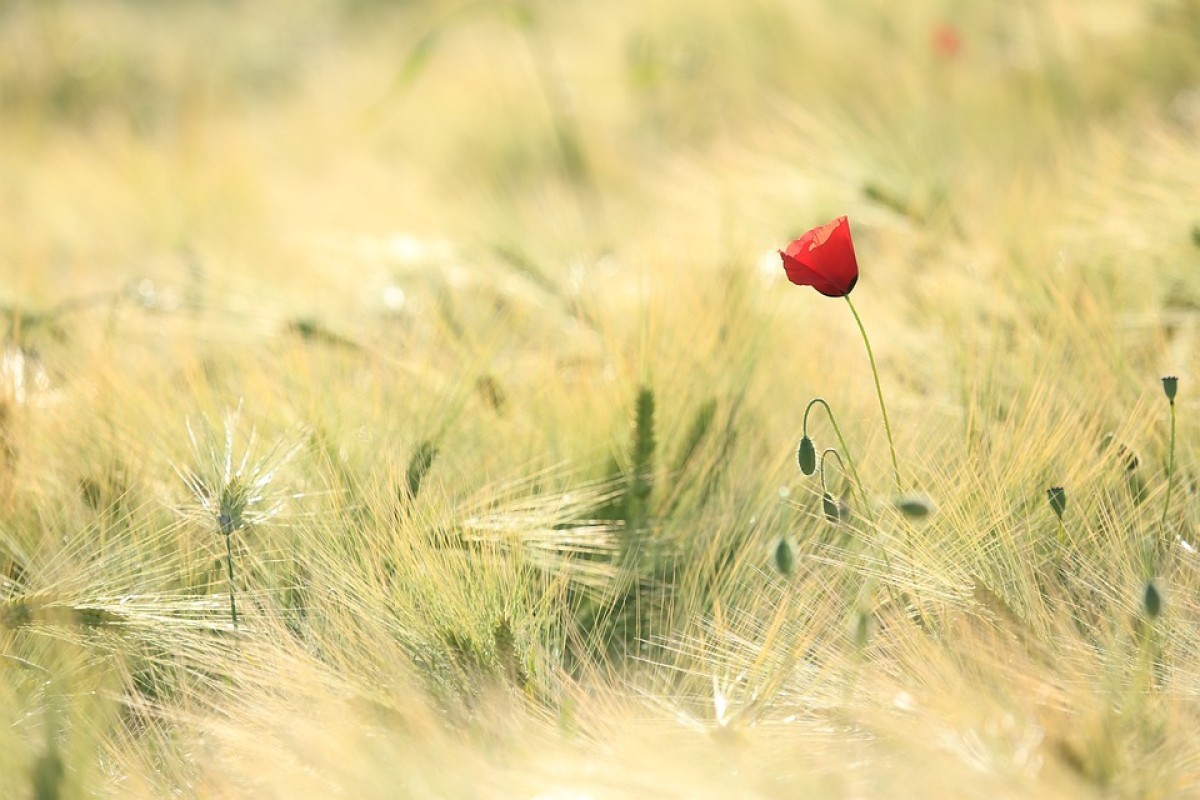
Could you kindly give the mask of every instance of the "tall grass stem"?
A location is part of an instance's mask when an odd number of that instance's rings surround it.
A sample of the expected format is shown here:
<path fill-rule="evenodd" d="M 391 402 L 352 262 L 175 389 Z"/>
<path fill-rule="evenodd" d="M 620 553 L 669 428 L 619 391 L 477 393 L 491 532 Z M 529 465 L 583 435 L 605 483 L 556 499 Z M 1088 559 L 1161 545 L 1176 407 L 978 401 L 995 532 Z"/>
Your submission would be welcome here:
<path fill-rule="evenodd" d="M 231 542 L 231 536 L 226 534 L 225 539 L 227 547 L 227 564 L 228 584 L 231 620 L 235 631 L 238 627 L 238 618 L 236 606 L 233 562 Z"/>

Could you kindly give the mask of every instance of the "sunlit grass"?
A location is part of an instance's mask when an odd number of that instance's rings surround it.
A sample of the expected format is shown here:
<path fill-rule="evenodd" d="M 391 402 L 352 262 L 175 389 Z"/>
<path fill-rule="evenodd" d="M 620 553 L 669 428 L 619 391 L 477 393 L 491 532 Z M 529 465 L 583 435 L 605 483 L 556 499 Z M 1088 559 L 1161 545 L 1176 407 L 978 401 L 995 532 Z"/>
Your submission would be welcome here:
<path fill-rule="evenodd" d="M 1195 2 L 1051 4 L 944 11 L 938 3 L 530 3 L 463 10 L 451 3 L 108 3 L 0 5 L 0 277 L 0 795 L 20 797 L 943 797 L 1186 796 L 1198 779 L 1197 473 L 1200 222 L 1192 176 L 1200 174 L 1200 43 Z M 785 283 L 776 250 L 804 230 L 847 213 L 863 271 L 853 299 L 871 334 L 905 484 L 936 510 L 919 520 L 897 507 L 889 449 L 859 332 L 843 307 Z M 805 404 L 827 399 L 863 480 L 837 525 L 823 511 L 821 481 L 795 468 Z M 817 411 L 807 426 L 817 453 L 842 445 Z M 939 52 L 932 32 L 948 23 L 962 36 L 957 53 Z M 1163 376 L 1176 375 L 1174 459 Z M 1061 524 L 1046 495 L 1053 486 L 1066 494 Z M 831 496 L 853 483 L 829 467 Z M 232 555 L 237 620 L 231 618 L 228 558 Z"/>

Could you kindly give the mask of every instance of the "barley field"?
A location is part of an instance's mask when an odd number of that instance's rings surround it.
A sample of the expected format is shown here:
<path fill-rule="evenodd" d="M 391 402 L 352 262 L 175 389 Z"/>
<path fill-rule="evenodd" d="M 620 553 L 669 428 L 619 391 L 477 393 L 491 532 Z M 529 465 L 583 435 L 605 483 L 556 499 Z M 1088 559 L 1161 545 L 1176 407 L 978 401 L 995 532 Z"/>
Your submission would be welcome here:
<path fill-rule="evenodd" d="M 0 798 L 528 798 L 1200 798 L 1200 4 L 1195 0 L 1045 0 L 1007 4 L 864 0 L 296 0 L 0 1 Z M 859 269 L 852 305 L 788 282 L 778 252 L 807 230 L 848 216 Z M 819 463 L 797 467 L 802 436 Z"/>

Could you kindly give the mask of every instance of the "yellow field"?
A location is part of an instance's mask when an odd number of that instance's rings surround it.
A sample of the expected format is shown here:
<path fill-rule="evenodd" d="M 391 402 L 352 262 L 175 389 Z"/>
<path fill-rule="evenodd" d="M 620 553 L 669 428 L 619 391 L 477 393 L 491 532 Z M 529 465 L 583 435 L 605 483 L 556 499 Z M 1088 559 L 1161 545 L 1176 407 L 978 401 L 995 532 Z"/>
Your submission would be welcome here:
<path fill-rule="evenodd" d="M 1200 374 L 1200 3 L 1190 0 L 962 4 L 871 0 L 522 0 L 515 2 L 0 0 L 0 798 L 30 798 L 1015 798 L 1200 796 Z M 804 230 L 848 214 L 862 273 L 852 296 L 871 339 L 895 436 L 902 491 L 934 507 L 924 520 L 901 513 L 870 363 L 846 304 L 786 282 L 777 251 Z M 806 404 L 826 399 L 846 444 L 818 405 L 807 433 L 857 466 L 862 485 L 827 461 L 826 487 L 850 514 L 835 524 L 823 512 L 821 481 L 795 466 Z M 1046 497 L 1058 485 L 1067 497 L 1061 524 Z M 1173 415 L 1159 378 L 1179 376 Z"/>

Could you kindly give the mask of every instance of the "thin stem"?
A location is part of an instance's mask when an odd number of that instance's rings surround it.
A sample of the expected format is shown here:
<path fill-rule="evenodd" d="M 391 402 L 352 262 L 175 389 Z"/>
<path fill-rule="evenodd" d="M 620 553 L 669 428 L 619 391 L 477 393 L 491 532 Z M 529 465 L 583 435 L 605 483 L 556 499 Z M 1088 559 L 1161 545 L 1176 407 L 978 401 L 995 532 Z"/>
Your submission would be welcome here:
<path fill-rule="evenodd" d="M 225 538 L 227 547 L 227 568 L 231 618 L 234 628 L 237 629 L 238 625 L 238 619 L 236 607 L 233 565 L 231 542 L 231 536 L 226 534 Z"/>
<path fill-rule="evenodd" d="M 878 526 L 874 517 L 867 494 L 854 460 L 851 455 L 847 444 L 829 404 L 823 398 L 815 397 L 807 404 L 803 419 L 803 433 L 807 436 L 807 423 L 808 415 L 814 405 L 819 404 L 823 407 L 833 428 L 843 455 L 857 486 L 863 508 L 872 527 L 878 530 Z M 880 546 L 879 550 L 883 558 L 885 567 L 889 574 L 895 574 L 886 547 Z M 885 584 L 887 590 L 892 599 L 898 606 L 903 607 L 890 584 Z M 821 457 L 822 465 L 822 490 L 826 492 L 823 468 L 824 452 Z M 843 458 L 839 455 L 839 464 Z"/>
<path fill-rule="evenodd" d="M 802 420 L 802 435 L 807 436 L 808 432 L 808 420 L 809 414 L 813 406 L 819 403 L 824 406 L 829 417 L 833 422 L 833 416 L 830 408 L 828 404 L 823 398 L 815 397 L 806 405 Z M 836 431 L 836 422 L 834 425 Z"/>
<path fill-rule="evenodd" d="M 832 426 L 846 461 L 859 491 L 861 501 L 873 525 L 874 521 L 865 488 L 845 440 L 829 405 L 823 398 L 818 397 L 812 399 L 806 407 L 802 424 L 804 435 L 807 435 L 807 423 L 809 411 L 816 404 L 822 405 Z"/>
<path fill-rule="evenodd" d="M 821 485 L 823 494 L 828 492 L 824 467 L 825 456 L 830 455 L 836 457 L 844 474 L 845 466 L 841 456 L 837 450 L 832 448 L 827 448 L 822 453 L 819 462 L 819 469 Z"/>
<path fill-rule="evenodd" d="M 1175 403 L 1172 399 L 1170 403 L 1171 424 L 1167 492 L 1163 512 L 1161 527 L 1162 527 L 1164 536 L 1166 536 L 1166 527 L 1172 494 L 1175 459 L 1176 421 L 1176 410 Z"/>
<path fill-rule="evenodd" d="M 903 492 L 902 487 L 893 436 L 887 411 L 882 392 L 876 363 L 866 330 L 854 305 L 848 294 L 844 296 L 862 336 L 872 371 L 885 429 L 889 445 L 897 492 Z"/>

